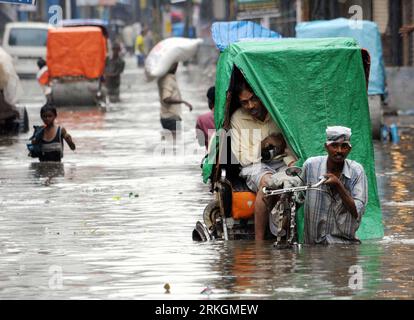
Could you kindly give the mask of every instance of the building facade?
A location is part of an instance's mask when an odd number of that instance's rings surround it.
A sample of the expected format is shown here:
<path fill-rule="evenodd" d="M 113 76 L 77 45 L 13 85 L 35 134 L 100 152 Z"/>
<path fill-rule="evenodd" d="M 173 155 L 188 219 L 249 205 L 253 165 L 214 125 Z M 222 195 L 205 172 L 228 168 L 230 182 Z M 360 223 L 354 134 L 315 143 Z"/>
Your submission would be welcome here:
<path fill-rule="evenodd" d="M 295 23 L 302 21 L 324 20 L 341 17 L 350 18 L 355 14 L 355 5 L 362 9 L 362 19 L 375 21 L 378 25 L 381 33 L 383 43 L 384 59 L 387 66 L 414 66 L 414 0 L 173 0 L 37 0 L 36 6 L 20 6 L 5 4 L 0 5 L 0 35 L 6 22 L 13 21 L 39 21 L 48 22 L 54 11 L 49 12 L 50 6 L 61 6 L 63 18 L 97 18 L 109 21 L 113 28 L 120 29 L 124 26 L 139 22 L 150 27 L 161 39 L 171 35 L 172 23 L 169 13 L 173 6 L 182 8 L 186 33 L 192 28 L 196 29 L 196 34 L 204 38 L 208 36 L 211 23 L 215 21 L 242 20 L 254 21 L 280 33 L 285 37 L 295 37 Z"/>
<path fill-rule="evenodd" d="M 413 31 L 414 19 L 414 0 L 313 0 L 298 0 L 297 3 L 301 10 L 302 14 L 300 18 L 304 21 L 308 21 L 324 19 L 332 19 L 342 17 L 349 18 L 356 13 L 351 8 L 356 5 L 362 8 L 362 16 L 364 20 L 371 20 L 378 24 L 382 39 L 385 64 L 388 66 L 414 66 L 414 35 Z"/>
<path fill-rule="evenodd" d="M 362 19 L 374 21 L 378 24 L 383 43 L 384 59 L 387 66 L 414 66 L 414 0 L 236 0 L 236 19 L 241 20 L 248 20 L 253 21 L 280 33 L 285 37 L 295 37 L 295 26 L 297 22 L 334 19 L 339 17 L 350 18 L 357 14 L 362 14 Z"/>

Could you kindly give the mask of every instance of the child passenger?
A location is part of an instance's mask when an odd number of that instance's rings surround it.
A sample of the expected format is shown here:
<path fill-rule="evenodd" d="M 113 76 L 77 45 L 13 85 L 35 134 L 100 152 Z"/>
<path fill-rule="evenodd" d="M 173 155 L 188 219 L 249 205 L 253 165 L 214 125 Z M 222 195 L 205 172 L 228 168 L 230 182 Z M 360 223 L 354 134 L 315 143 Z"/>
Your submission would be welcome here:
<path fill-rule="evenodd" d="M 35 137 L 32 141 L 33 144 L 41 144 L 41 154 L 38 159 L 42 162 L 47 161 L 60 162 L 63 155 L 63 139 L 66 141 L 70 148 L 73 152 L 76 148 L 76 147 L 72 140 L 71 136 L 67 132 L 65 128 L 59 126 L 55 126 L 55 120 L 57 116 L 56 108 L 48 104 L 41 108 L 40 114 L 41 118 L 44 123 L 43 132 L 38 142 Z"/>

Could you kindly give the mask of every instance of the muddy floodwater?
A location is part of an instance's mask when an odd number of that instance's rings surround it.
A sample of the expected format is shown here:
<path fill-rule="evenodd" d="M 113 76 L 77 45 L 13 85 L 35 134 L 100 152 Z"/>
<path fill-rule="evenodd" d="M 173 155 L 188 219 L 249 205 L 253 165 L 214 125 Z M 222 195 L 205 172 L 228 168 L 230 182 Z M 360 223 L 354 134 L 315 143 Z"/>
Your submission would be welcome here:
<path fill-rule="evenodd" d="M 385 238 L 366 242 L 359 246 L 305 247 L 295 250 L 274 250 L 271 242 L 259 245 L 252 241 L 241 241 L 198 243 L 192 241 L 191 234 L 196 221 L 202 219 L 203 209 L 212 197 L 207 186 L 202 183 L 199 163 L 204 151 L 195 140 L 194 128 L 196 116 L 208 110 L 205 94 L 213 79 L 190 68 L 179 71 L 178 77 L 184 99 L 193 102 L 194 112 L 184 111 L 183 116 L 185 129 L 180 150 L 175 155 L 170 152 L 168 143 L 161 146 L 157 84 L 143 81 L 143 71 L 136 69 L 131 59 L 122 80 L 121 103 L 110 105 L 106 111 L 94 108 L 69 108 L 58 110 L 58 120 L 72 136 L 77 146 L 75 153 L 66 146 L 62 165 L 41 165 L 27 156 L 26 144 L 31 132 L 17 136 L 0 137 L 0 299 L 303 299 L 414 299 L 414 137 L 414 119 L 403 117 L 387 120 L 400 122 L 402 141 L 398 145 L 375 143 L 377 178 L 385 228 Z M 39 111 L 43 101 L 40 90 L 34 80 L 24 80 L 24 103 L 28 109 L 31 125 L 40 123 Z M 354 271 L 361 277 L 355 281 Z M 168 283 L 170 294 L 163 287 Z"/>

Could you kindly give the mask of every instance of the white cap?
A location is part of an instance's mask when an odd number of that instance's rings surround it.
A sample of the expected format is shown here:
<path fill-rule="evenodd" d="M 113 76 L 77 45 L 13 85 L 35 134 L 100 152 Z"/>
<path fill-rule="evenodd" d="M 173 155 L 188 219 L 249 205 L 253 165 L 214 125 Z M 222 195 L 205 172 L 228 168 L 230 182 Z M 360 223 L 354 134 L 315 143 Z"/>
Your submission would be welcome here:
<path fill-rule="evenodd" d="M 332 127 L 328 127 L 326 130 L 327 140 L 327 144 L 330 144 L 334 142 L 338 142 L 338 141 L 342 140 L 342 142 L 350 142 L 350 140 L 352 133 L 351 129 L 346 127 L 338 126 L 334 126 Z"/>

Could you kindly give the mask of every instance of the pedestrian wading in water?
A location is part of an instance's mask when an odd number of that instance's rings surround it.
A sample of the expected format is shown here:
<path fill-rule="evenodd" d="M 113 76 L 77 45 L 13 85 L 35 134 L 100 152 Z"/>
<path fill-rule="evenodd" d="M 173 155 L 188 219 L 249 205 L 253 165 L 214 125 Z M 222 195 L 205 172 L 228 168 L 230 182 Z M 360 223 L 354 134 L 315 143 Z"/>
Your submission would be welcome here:
<path fill-rule="evenodd" d="M 174 145 L 176 138 L 177 134 L 181 129 L 182 116 L 181 103 L 187 106 L 191 112 L 193 109 L 192 105 L 188 102 L 182 99 L 178 84 L 176 77 L 176 72 L 178 67 L 178 63 L 174 63 L 171 67 L 167 74 L 162 77 L 158 79 L 158 87 L 161 106 L 160 115 L 160 119 L 163 129 L 170 131 L 173 137 Z"/>
<path fill-rule="evenodd" d="M 60 162 L 63 157 L 63 147 L 64 145 L 63 140 L 65 140 L 72 151 L 76 150 L 76 147 L 72 140 L 71 136 L 67 132 L 65 128 L 55 125 L 55 120 L 57 117 L 57 113 L 56 108 L 51 105 L 46 105 L 41 108 L 40 114 L 41 118 L 44 123 L 43 127 L 36 131 L 31 141 L 32 143 L 32 149 L 29 147 L 32 157 L 38 157 L 41 162 L 49 161 L 56 162 Z"/>
<path fill-rule="evenodd" d="M 125 65 L 125 61 L 121 58 L 120 54 L 121 50 L 121 45 L 117 42 L 115 42 L 112 48 L 112 57 L 106 59 L 105 74 L 105 83 L 109 97 L 110 102 L 117 103 L 115 102 L 120 102 L 120 93 L 121 79 L 121 75 L 124 71 Z"/>

